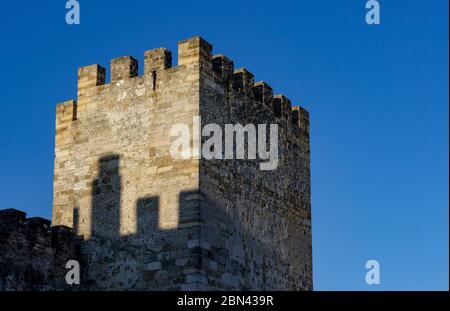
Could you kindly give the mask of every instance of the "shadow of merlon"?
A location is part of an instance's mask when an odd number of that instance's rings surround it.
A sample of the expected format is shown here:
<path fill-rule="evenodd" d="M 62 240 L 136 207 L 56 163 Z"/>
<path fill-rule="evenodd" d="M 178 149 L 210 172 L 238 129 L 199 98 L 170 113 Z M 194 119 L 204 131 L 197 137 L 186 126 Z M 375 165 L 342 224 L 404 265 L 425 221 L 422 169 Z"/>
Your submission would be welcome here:
<path fill-rule="evenodd" d="M 98 164 L 98 176 L 93 180 L 92 185 L 91 214 L 91 235 L 112 238 L 118 238 L 120 235 L 120 205 L 122 186 L 121 188 L 120 163 L 120 157 L 116 154 L 111 154 L 100 158 Z"/>

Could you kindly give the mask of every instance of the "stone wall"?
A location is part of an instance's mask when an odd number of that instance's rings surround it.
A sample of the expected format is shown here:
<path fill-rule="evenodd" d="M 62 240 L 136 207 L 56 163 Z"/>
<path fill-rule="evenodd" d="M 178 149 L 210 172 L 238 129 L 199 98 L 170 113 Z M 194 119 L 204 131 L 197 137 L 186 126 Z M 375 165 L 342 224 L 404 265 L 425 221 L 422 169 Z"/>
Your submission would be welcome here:
<path fill-rule="evenodd" d="M 225 124 L 240 124 L 244 126 L 250 124 L 279 124 L 279 157 L 278 166 L 273 170 L 261 170 L 259 166 L 260 160 L 202 160 L 200 166 L 200 190 L 204 197 L 201 206 L 201 220 L 202 266 L 208 285 L 218 289 L 243 290 L 255 289 L 262 290 L 312 290 L 312 258 L 310 180 L 309 115 L 303 108 L 296 106 L 291 108 L 291 103 L 285 96 L 279 95 L 273 96 L 271 87 L 265 82 L 254 83 L 253 74 L 244 68 L 233 71 L 233 62 L 222 54 L 212 57 L 213 70 L 203 69 L 201 79 L 200 111 L 204 124 L 216 123 L 223 129 Z"/>
<path fill-rule="evenodd" d="M 64 289 L 65 285 L 51 280 L 49 276 L 62 274 L 60 262 L 73 253 L 82 263 L 82 283 L 78 289 L 115 290 L 207 290 L 216 289 L 239 290 L 312 290 L 309 152 L 309 114 L 298 106 L 292 108 L 289 100 L 283 96 L 273 96 L 271 87 L 264 82 L 254 83 L 253 75 L 245 69 L 234 70 L 233 61 L 222 55 L 212 55 L 212 46 L 202 38 L 196 37 L 178 43 L 178 65 L 172 68 L 172 53 L 162 47 L 144 53 L 144 75 L 138 76 L 138 61 L 129 55 L 111 60 L 111 82 L 105 83 L 106 70 L 101 65 L 91 65 L 78 69 L 78 98 L 57 105 L 56 116 L 53 228 L 39 231 L 38 237 L 56 234 L 64 225 L 74 230 L 64 249 L 68 252 L 59 256 L 51 243 L 44 252 L 35 252 L 33 242 L 21 243 L 33 224 L 15 212 L 3 220 L 2 262 L 7 262 L 4 281 L 12 277 L 13 258 L 22 255 L 21 268 L 35 261 L 36 269 L 43 275 L 37 289 Z M 275 170 L 263 171 L 259 169 L 260 160 L 207 160 L 196 157 L 188 160 L 173 158 L 169 150 L 174 138 L 169 135 L 174 124 L 187 124 L 193 134 L 197 130 L 193 124 L 193 117 L 201 117 L 202 124 L 279 124 L 279 164 Z M 198 135 L 193 135 L 192 144 L 201 139 Z M 17 275 L 19 281 L 25 277 L 24 272 Z M 22 286 L 29 290 L 32 282 Z M 48 260 L 52 255 L 59 263 Z"/>
<path fill-rule="evenodd" d="M 71 228 L 60 226 L 50 227 L 50 221 L 39 217 L 27 218 L 25 213 L 14 209 L 0 210 L 0 290 L 69 290 L 77 288 L 66 284 L 65 277 L 68 270 L 64 268 L 68 260 L 81 260 L 79 244 L 74 232 Z"/>
<path fill-rule="evenodd" d="M 196 249 L 190 246 L 189 241 L 199 239 L 198 208 L 199 160 L 173 160 L 170 152 L 170 129 L 177 123 L 192 124 L 192 116 L 199 115 L 199 54 L 199 37 L 179 43 L 178 66 L 171 67 L 171 51 L 161 48 L 144 52 L 144 76 L 138 76 L 138 62 L 132 57 L 121 57 L 111 61 L 111 83 L 105 83 L 105 69 L 98 64 L 80 68 L 78 72 L 78 99 L 60 104 L 57 108 L 56 131 L 53 224 L 73 227 L 87 242 L 82 245 L 86 252 L 86 280 L 95 289 L 182 289 L 184 285 L 196 284 L 193 277 L 200 259 Z M 109 239 L 108 247 L 95 241 Z M 110 244 L 120 252 L 113 255 L 109 248 Z M 124 272 L 130 274 L 123 279 Z"/>

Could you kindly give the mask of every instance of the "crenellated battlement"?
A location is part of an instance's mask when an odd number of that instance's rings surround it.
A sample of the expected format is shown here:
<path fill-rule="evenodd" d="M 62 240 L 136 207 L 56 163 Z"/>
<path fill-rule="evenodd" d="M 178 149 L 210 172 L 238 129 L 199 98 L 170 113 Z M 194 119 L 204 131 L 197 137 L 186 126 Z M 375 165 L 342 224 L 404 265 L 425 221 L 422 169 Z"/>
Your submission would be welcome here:
<path fill-rule="evenodd" d="M 212 62 L 214 71 L 218 73 L 223 82 L 227 85 L 231 84 L 232 79 L 231 81 L 234 71 L 234 62 L 230 59 L 222 54 L 217 54 L 212 57 Z"/>
<path fill-rule="evenodd" d="M 86 95 L 80 91 L 88 89 L 97 86 L 105 84 L 106 72 L 105 68 L 98 64 L 95 64 L 83 67 L 78 69 L 78 97 Z"/>
<path fill-rule="evenodd" d="M 253 90 L 255 98 L 255 99 L 263 104 L 268 104 L 272 103 L 273 95 L 273 91 L 271 87 L 265 82 L 261 81 L 256 83 L 253 86 Z"/>
<path fill-rule="evenodd" d="M 178 66 L 186 66 L 196 63 L 200 63 L 208 67 L 212 67 L 212 54 L 211 56 L 212 46 L 200 37 L 196 37 L 178 42 Z M 144 77 L 168 69 L 172 68 L 172 52 L 165 48 L 156 48 L 144 52 Z M 106 74 L 105 68 L 98 64 L 91 65 L 79 68 L 78 73 L 78 96 L 82 96 L 86 94 L 80 91 L 88 89 L 106 84 L 105 78 Z M 113 59 L 110 64 L 111 78 L 111 83 L 132 78 L 137 77 L 139 65 L 137 60 L 132 56 L 124 56 Z"/>
<path fill-rule="evenodd" d="M 300 131 L 301 138 L 307 140 L 309 143 L 309 112 L 299 106 L 293 106 L 292 109 L 291 114 L 292 122 Z"/>
<path fill-rule="evenodd" d="M 254 75 L 245 68 L 240 68 L 235 70 L 234 71 L 232 77 L 232 87 L 237 91 L 243 93 L 250 94 L 250 92 L 254 84 Z"/>
<path fill-rule="evenodd" d="M 77 120 L 77 112 L 83 112 L 86 108 L 83 99 L 97 94 L 101 91 L 109 88 L 110 84 L 125 80 L 136 79 L 147 83 L 145 87 L 152 91 L 157 91 L 158 82 L 168 69 L 180 67 L 188 67 L 192 65 L 198 65 L 200 70 L 212 70 L 226 89 L 251 98 L 268 107 L 272 107 L 274 115 L 282 119 L 290 119 L 293 125 L 303 124 L 302 126 L 308 126 L 305 118 L 295 119 L 291 118 L 291 102 L 285 95 L 273 95 L 273 91 L 269 84 L 263 81 L 254 83 L 254 74 L 245 68 L 234 69 L 234 61 L 223 54 L 212 55 L 213 46 L 199 36 L 178 42 L 178 64 L 172 68 L 172 52 L 165 48 L 156 48 L 144 52 L 144 74 L 139 78 L 138 73 L 139 63 L 135 57 L 125 56 L 113 59 L 110 65 L 111 76 L 110 83 L 105 83 L 106 69 L 99 64 L 95 64 L 79 68 L 78 73 L 78 103 L 74 100 L 65 102 L 57 107 L 57 127 L 62 129 L 67 127 L 70 122 Z M 177 74 L 178 70 L 174 70 L 169 73 Z M 135 85 L 141 84 L 137 81 Z M 300 110 L 307 112 L 304 108 Z"/>
<path fill-rule="evenodd" d="M 144 55 L 144 75 L 147 75 L 167 69 L 172 68 L 172 55 L 171 51 L 165 48 L 158 48 L 146 51 Z"/>
<path fill-rule="evenodd" d="M 126 79 L 132 78 L 138 76 L 138 63 L 136 59 L 130 56 L 123 56 L 125 57 L 120 57 L 112 60 L 110 65 L 111 71 L 111 83 L 121 80 Z"/>

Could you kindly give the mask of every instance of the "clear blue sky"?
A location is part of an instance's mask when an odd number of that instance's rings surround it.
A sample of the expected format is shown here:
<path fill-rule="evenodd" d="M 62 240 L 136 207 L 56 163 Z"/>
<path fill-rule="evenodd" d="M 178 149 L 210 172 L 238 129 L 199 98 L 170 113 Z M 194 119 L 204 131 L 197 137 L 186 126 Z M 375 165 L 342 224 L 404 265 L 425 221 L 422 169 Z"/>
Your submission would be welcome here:
<path fill-rule="evenodd" d="M 55 106 L 57 102 L 76 98 L 77 67 L 95 63 L 108 66 L 110 59 L 131 54 L 142 62 L 144 50 L 159 47 L 168 47 L 176 54 L 177 41 L 199 34 L 213 44 L 215 53 L 224 53 L 235 61 L 236 67 L 245 66 L 255 74 L 255 79 L 268 81 L 276 93 L 285 93 L 294 103 L 303 105 L 311 114 L 314 285 L 316 290 L 448 290 L 448 211 L 449 203 L 448 180 L 449 167 L 448 122 L 448 0 L 381 0 L 381 26 L 368 26 L 365 22 L 365 0 L 229 1 L 222 2 L 212 1 L 103 1 L 81 0 L 81 25 L 70 26 L 65 23 L 65 1 L 31 1 L 3 0 L 0 4 L 1 59 L 0 90 L 0 208 L 12 207 L 26 211 L 31 216 L 51 217 Z M 365 261 L 376 258 L 381 264 L 381 286 L 365 286 Z"/>

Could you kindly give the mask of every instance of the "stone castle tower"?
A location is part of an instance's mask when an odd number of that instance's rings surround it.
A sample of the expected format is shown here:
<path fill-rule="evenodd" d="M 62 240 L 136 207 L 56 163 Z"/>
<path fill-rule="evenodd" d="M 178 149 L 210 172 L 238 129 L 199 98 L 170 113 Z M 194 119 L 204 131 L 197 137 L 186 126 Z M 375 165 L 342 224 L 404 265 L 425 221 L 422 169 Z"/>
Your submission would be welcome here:
<path fill-rule="evenodd" d="M 45 228 L 37 233 L 64 228 L 83 238 L 65 239 L 76 245 L 62 254 L 80 259 L 83 271 L 80 289 L 272 290 L 312 290 L 309 118 L 308 112 L 298 106 L 292 106 L 284 95 L 273 96 L 271 87 L 263 82 L 254 83 L 253 75 L 245 69 L 234 70 L 233 61 L 222 55 L 212 55 L 212 46 L 199 36 L 178 43 L 178 66 L 172 66 L 172 54 L 168 49 L 160 48 L 145 52 L 143 76 L 138 76 L 138 61 L 129 56 L 111 60 L 110 83 L 105 82 L 106 70 L 98 64 L 78 69 L 78 98 L 58 105 L 56 111 L 56 135 L 54 181 L 53 229 Z M 173 138 L 169 134 L 175 124 L 187 124 L 194 133 L 193 118 L 198 116 L 203 124 L 215 123 L 222 127 L 226 124 L 278 124 L 278 166 L 273 170 L 259 170 L 258 160 L 207 160 L 202 158 L 176 159 L 169 153 Z M 24 215 L 16 215 L 8 230 L 19 224 L 25 232 L 30 226 Z M 0 224 L 12 220 L 0 213 Z M 53 238 L 47 247 L 54 252 Z M 58 288 L 66 285 L 52 285 L 48 288 Z M 202 142 L 207 138 L 197 135 Z"/>

